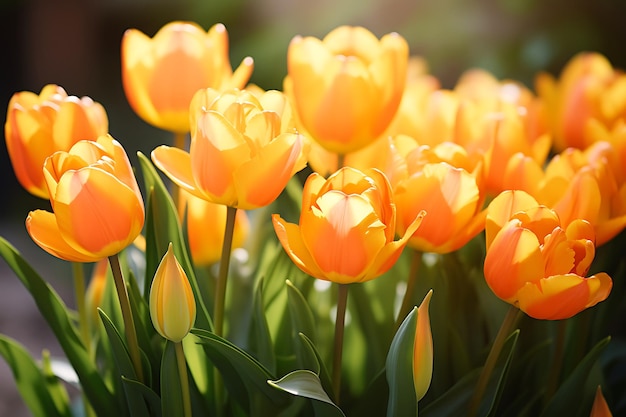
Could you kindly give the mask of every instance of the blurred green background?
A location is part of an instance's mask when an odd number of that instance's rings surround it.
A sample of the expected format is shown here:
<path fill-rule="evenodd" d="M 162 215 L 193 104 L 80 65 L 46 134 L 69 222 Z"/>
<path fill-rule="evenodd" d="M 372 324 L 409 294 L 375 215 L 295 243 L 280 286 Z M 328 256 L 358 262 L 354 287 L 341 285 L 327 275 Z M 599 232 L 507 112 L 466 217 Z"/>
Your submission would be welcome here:
<path fill-rule="evenodd" d="M 542 69 L 557 75 L 569 58 L 580 51 L 591 50 L 601 52 L 618 68 L 626 68 L 626 24 L 626 1 L 616 0 L 389 0 L 204 0 L 0 0 L 0 39 L 4 40 L 0 69 L 0 112 L 5 121 L 7 104 L 13 93 L 25 90 L 38 92 L 48 83 L 60 84 L 70 95 L 86 95 L 103 104 L 108 113 L 111 134 L 123 144 L 136 167 L 136 151 L 148 154 L 154 147 L 171 141 L 170 135 L 146 124 L 134 114 L 126 101 L 122 88 L 120 69 L 120 42 L 125 29 L 136 28 L 151 36 L 163 25 L 173 20 L 194 20 L 206 29 L 219 22 L 226 24 L 230 38 L 231 62 L 235 68 L 246 55 L 255 58 L 255 70 L 251 81 L 266 89 L 281 89 L 286 70 L 286 53 L 289 42 L 296 35 L 323 36 L 335 27 L 345 24 L 365 26 L 378 36 L 394 31 L 404 36 L 410 44 L 411 53 L 426 58 L 432 74 L 440 80 L 443 87 L 452 88 L 463 71 L 476 66 L 487 69 L 499 77 L 519 80 L 532 88 L 535 74 Z M 49 202 L 30 196 L 16 181 L 3 140 L 0 146 L 0 179 L 2 187 L 0 210 L 0 234 L 14 244 L 71 306 L 73 302 L 69 269 L 66 264 L 46 254 L 31 241 L 23 226 L 29 210 L 49 207 Z M 59 350 L 25 290 L 4 263 L 0 261 L 0 332 L 22 341 L 37 357 L 45 347 L 58 354 Z M 0 415 L 28 415 L 19 399 L 6 364 L 0 360 Z"/>

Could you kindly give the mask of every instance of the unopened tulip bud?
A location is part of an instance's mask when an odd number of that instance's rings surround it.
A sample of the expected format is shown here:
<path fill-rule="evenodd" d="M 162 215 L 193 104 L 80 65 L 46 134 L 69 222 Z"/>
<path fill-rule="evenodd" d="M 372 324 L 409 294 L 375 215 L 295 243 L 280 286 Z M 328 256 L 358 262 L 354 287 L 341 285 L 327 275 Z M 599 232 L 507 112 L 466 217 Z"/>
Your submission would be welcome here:
<path fill-rule="evenodd" d="M 429 388 L 432 379 L 433 363 L 433 346 L 432 335 L 429 316 L 429 305 L 433 291 L 430 290 L 418 308 L 418 312 L 413 353 L 413 378 L 416 395 L 418 401 L 424 397 Z"/>
<path fill-rule="evenodd" d="M 149 303 L 151 319 L 156 330 L 165 338 L 174 342 L 179 342 L 188 334 L 194 323 L 196 312 L 196 306 L 192 289 L 186 274 L 175 257 L 171 242 L 167 251 L 157 269 L 151 286 Z"/>

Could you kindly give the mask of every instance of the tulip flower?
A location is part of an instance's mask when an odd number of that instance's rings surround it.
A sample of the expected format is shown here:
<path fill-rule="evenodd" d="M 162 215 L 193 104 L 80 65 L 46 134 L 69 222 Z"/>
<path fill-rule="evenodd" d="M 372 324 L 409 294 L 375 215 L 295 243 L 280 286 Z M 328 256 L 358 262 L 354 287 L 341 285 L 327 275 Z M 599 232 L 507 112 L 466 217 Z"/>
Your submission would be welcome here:
<path fill-rule="evenodd" d="M 133 242 L 142 230 L 144 219 L 144 207 L 142 198 L 128 158 L 122 146 L 110 136 L 101 136 L 95 141 L 79 141 L 67 152 L 60 151 L 47 158 L 43 169 L 53 212 L 39 210 L 31 211 L 26 221 L 27 231 L 35 243 L 54 256 L 65 260 L 79 262 L 93 262 L 116 254 Z"/>
<path fill-rule="evenodd" d="M 65 90 L 60 86 L 49 84 L 42 89 L 39 95 L 28 91 L 16 92 L 9 101 L 5 126 L 5 136 L 8 153 L 18 181 L 29 193 L 42 198 L 49 198 L 48 191 L 43 173 L 44 160 L 57 151 L 68 151 L 78 140 L 96 140 L 98 136 L 106 134 L 108 130 L 108 118 L 102 105 L 87 97 L 68 96 Z"/>
<path fill-rule="evenodd" d="M 584 52 L 576 55 L 565 65 L 558 79 L 546 73 L 540 73 L 535 79 L 536 89 L 540 98 L 545 102 L 556 149 L 561 151 L 569 147 L 584 149 L 599 139 L 596 135 L 599 126 L 611 130 L 615 124 L 626 117 L 626 75 L 614 68 L 605 56 L 594 52 Z"/>
<path fill-rule="evenodd" d="M 394 200 L 398 214 L 397 231 L 402 235 L 408 228 L 417 214 L 423 209 L 428 213 L 418 230 L 410 237 L 408 245 L 414 249 L 425 252 L 448 253 L 459 249 L 483 229 L 486 212 L 482 210 L 484 192 L 481 180 L 481 169 L 480 165 L 473 168 L 466 152 L 460 146 L 450 143 L 443 143 L 436 147 L 416 146 L 403 157 L 403 164 L 397 164 L 398 167 L 404 166 L 406 171 L 405 175 L 396 173 L 393 177 Z"/>
<path fill-rule="evenodd" d="M 417 230 L 425 213 L 419 213 L 399 240 L 395 240 L 396 211 L 389 183 L 383 173 L 374 169 L 364 172 L 346 166 L 326 179 L 316 173 L 311 174 L 304 185 L 302 207 L 299 224 L 288 223 L 277 214 L 272 215 L 275 231 L 283 247 L 294 263 L 306 273 L 316 278 L 343 284 L 367 281 L 375 278 L 387 271 L 399 257 L 410 236 Z"/>
<path fill-rule="evenodd" d="M 488 209 L 487 222 L 487 252 L 484 264 L 484 273 L 488 285 L 497 296 L 507 302 L 516 306 L 530 316 L 539 319 L 557 320 L 569 318 L 607 298 L 612 288 L 612 280 L 605 272 L 585 277 L 595 255 L 594 234 L 593 227 L 586 221 L 578 219 L 562 228 L 557 213 L 533 201 L 533 198 L 522 191 L 505 191 L 492 201 Z M 516 209 L 524 206 L 528 207 L 520 212 Z"/>
<path fill-rule="evenodd" d="M 194 94 L 200 89 L 211 87 L 220 90 L 235 88 L 243 88 L 250 78 L 253 68 L 253 59 L 247 56 L 233 74 L 229 57 L 228 34 L 223 24 L 216 24 L 207 32 L 195 23 L 176 21 L 164 25 L 152 39 L 137 29 L 128 29 L 123 36 L 121 49 L 122 79 L 125 93 L 131 107 L 145 122 L 162 129 L 179 133 L 189 132 L 189 104 Z"/>
<path fill-rule="evenodd" d="M 429 306 L 433 291 L 430 290 L 418 308 L 417 313 L 417 324 L 413 352 L 413 378 L 417 401 L 423 398 L 429 389 L 432 377 L 433 367 L 433 344 L 429 313 Z"/>
<path fill-rule="evenodd" d="M 362 27 L 341 26 L 328 33 L 323 40 L 312 37 L 295 37 L 289 45 L 287 54 L 288 74 L 284 83 L 284 90 L 292 99 L 301 129 L 329 151 L 344 154 L 355 151 L 373 142 L 385 131 L 398 109 L 406 82 L 408 61 L 408 45 L 405 39 L 396 33 L 387 34 L 379 40 L 369 31 Z"/>
<path fill-rule="evenodd" d="M 186 208 L 187 234 L 191 255 L 195 265 L 207 265 L 215 263 L 220 259 L 224 238 L 224 230 L 226 222 L 226 206 L 209 202 L 194 196 L 186 192 L 181 192 L 182 203 L 179 207 Z M 232 245 L 236 248 L 242 246 L 248 234 L 250 227 L 248 216 L 244 210 L 238 210 L 236 214 L 233 241 Z"/>
<path fill-rule="evenodd" d="M 564 226 L 578 217 L 587 221 L 595 228 L 597 246 L 603 245 L 614 237 L 626 227 L 626 184 L 621 183 L 620 163 L 612 160 L 617 152 L 608 142 L 596 142 L 583 151 L 574 148 L 570 148 L 553 157 L 545 169 L 545 173 L 539 187 L 539 191 L 535 195 L 539 202 L 552 208 L 557 212 Z"/>
<path fill-rule="evenodd" d="M 196 197 L 212 202 L 242 209 L 252 209 L 265 206 L 274 201 L 282 191 L 291 177 L 305 166 L 306 162 L 303 152 L 306 144 L 304 138 L 294 130 L 290 107 L 284 95 L 277 91 L 268 91 L 257 98 L 245 90 L 232 90 L 222 93 L 212 89 L 199 90 L 192 100 L 191 148 L 189 152 L 174 147 L 158 146 L 152 153 L 152 160 L 173 182 Z"/>
<path fill-rule="evenodd" d="M 193 292 L 186 274 L 174 255 L 172 244 L 170 242 L 167 252 L 163 257 L 157 269 L 150 289 L 149 304 L 151 320 L 155 328 L 161 336 L 174 342 L 180 342 L 190 331 L 195 321 L 196 311 L 196 306 Z"/>

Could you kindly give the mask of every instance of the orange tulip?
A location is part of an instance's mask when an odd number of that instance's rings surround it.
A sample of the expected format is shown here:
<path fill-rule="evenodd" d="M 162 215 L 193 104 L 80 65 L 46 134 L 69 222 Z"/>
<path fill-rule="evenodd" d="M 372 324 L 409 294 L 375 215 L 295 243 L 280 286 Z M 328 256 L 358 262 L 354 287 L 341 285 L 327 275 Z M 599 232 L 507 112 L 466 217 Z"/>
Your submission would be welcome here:
<path fill-rule="evenodd" d="M 415 217 L 422 209 L 429 213 L 424 219 L 421 226 L 410 238 L 408 245 L 414 249 L 427 252 L 446 253 L 459 249 L 483 229 L 486 211 L 482 211 L 484 193 L 481 181 L 481 165 L 473 167 L 466 152 L 460 146 L 447 142 L 433 148 L 427 146 L 415 147 L 403 156 L 403 163 L 396 165 L 406 167 L 406 173 L 396 171 L 393 177 L 394 200 L 396 204 L 398 216 L 397 231 L 401 234 L 405 233 Z"/>
<path fill-rule="evenodd" d="M 187 235 L 192 259 L 196 265 L 208 265 L 217 262 L 221 257 L 226 219 L 226 206 L 209 202 L 182 191 L 180 195 L 183 203 L 178 206 L 182 209 L 186 206 Z M 232 247 L 237 248 L 242 246 L 248 234 L 250 226 L 248 217 L 245 211 L 238 209 L 235 219 L 235 226 Z"/>
<path fill-rule="evenodd" d="M 596 233 L 596 245 L 600 246 L 613 238 L 626 227 L 626 184 L 620 182 L 619 163 L 613 159 L 617 154 L 612 145 L 606 142 L 596 142 L 583 151 L 574 148 L 570 148 L 555 156 L 546 167 L 544 177 L 540 184 L 539 191 L 535 194 L 538 201 L 554 209 L 558 214 L 564 226 L 575 219 L 583 219 L 592 224 Z"/>
<path fill-rule="evenodd" d="M 150 289 L 149 304 L 151 320 L 158 333 L 163 337 L 174 342 L 180 342 L 190 331 L 195 321 L 196 313 L 196 306 L 193 292 L 186 273 L 176 259 L 171 242 L 157 269 Z"/>
<path fill-rule="evenodd" d="M 397 32 L 386 35 L 379 40 L 364 27 L 341 26 L 328 33 L 324 39 L 297 36 L 291 42 L 288 49 L 288 75 L 285 80 L 284 89 L 293 102 L 301 128 L 325 148 L 333 152 L 344 154 L 357 150 L 376 140 L 386 129 L 394 116 L 401 100 L 407 76 L 408 54 L 408 44 Z"/>
<path fill-rule="evenodd" d="M 195 23 L 175 21 L 163 26 L 154 37 L 150 38 L 136 29 L 128 29 L 123 36 L 121 49 L 122 61 L 122 80 L 127 99 L 135 112 L 145 121 L 159 128 L 180 133 L 189 132 L 189 104 L 194 94 L 200 89 L 211 87 L 220 90 L 235 88 L 243 88 L 250 78 L 253 68 L 253 60 L 249 57 L 244 59 L 237 70 L 233 73 L 229 57 L 228 34 L 223 24 L 216 24 L 207 32 Z"/>
<path fill-rule="evenodd" d="M 152 153 L 152 160 L 168 177 L 183 189 L 204 200 L 242 209 L 251 209 L 266 206 L 276 199 L 292 176 L 306 165 L 304 154 L 306 144 L 304 138 L 293 129 L 290 107 L 284 95 L 277 91 L 266 92 L 258 98 L 245 90 L 232 90 L 222 93 L 212 89 L 199 90 L 192 100 L 192 134 L 190 152 L 167 146 L 157 147 Z"/>
<path fill-rule="evenodd" d="M 67 152 L 60 151 L 47 158 L 44 167 L 44 172 L 53 212 L 39 210 L 31 211 L 25 223 L 31 237 L 38 245 L 51 254 L 65 260 L 79 262 L 93 262 L 116 254 L 133 242 L 142 230 L 144 219 L 144 207 L 142 198 L 128 158 L 122 146 L 110 136 L 100 136 L 96 141 L 79 141 Z"/>
<path fill-rule="evenodd" d="M 108 130 L 108 119 L 103 106 L 87 97 L 68 96 L 62 87 L 51 84 L 44 86 L 39 95 L 26 91 L 15 93 L 9 102 L 5 127 L 5 136 L 7 148 L 17 179 L 26 190 L 37 197 L 48 198 L 48 192 L 43 174 L 43 167 L 45 159 L 57 151 L 68 151 L 78 140 L 95 140 L 98 136 L 106 134 Z"/>
<path fill-rule="evenodd" d="M 499 298 L 518 307 L 530 316 L 539 319 L 557 320 L 569 318 L 607 298 L 612 288 L 612 279 L 604 272 L 585 278 L 595 254 L 594 231 L 589 223 L 579 219 L 571 222 L 565 227 L 561 226 L 557 214 L 545 206 L 541 206 L 530 196 L 522 191 L 505 191 L 494 199 L 488 208 L 487 223 L 487 252 L 484 264 L 484 273 L 488 285 Z"/>
<path fill-rule="evenodd" d="M 545 73 L 540 73 L 536 79 L 536 89 L 541 99 L 545 102 L 556 149 L 560 152 L 568 147 L 584 149 L 598 140 L 596 133 L 600 125 L 609 130 L 618 122 L 626 117 L 626 75 L 612 67 L 611 63 L 602 54 L 591 52 L 585 52 L 574 55 L 566 65 L 557 79 Z"/>
<path fill-rule="evenodd" d="M 374 169 L 364 172 L 345 166 L 326 180 L 317 173 L 311 174 L 304 185 L 302 207 L 299 224 L 288 223 L 277 214 L 272 215 L 275 231 L 283 247 L 294 263 L 303 271 L 316 278 L 343 284 L 367 281 L 375 278 L 387 271 L 397 260 L 408 240 L 418 227 L 425 213 L 421 212 L 414 220 L 400 240 L 394 241 L 396 214 L 389 183 L 384 174 Z"/>

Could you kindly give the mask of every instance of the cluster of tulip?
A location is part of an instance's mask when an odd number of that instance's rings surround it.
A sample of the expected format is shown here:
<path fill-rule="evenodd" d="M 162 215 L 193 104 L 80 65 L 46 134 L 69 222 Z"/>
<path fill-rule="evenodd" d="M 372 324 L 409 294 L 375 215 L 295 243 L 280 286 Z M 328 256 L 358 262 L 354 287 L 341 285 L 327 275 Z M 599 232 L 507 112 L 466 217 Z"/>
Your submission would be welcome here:
<path fill-rule="evenodd" d="M 589 273 L 598 248 L 619 237 L 626 224 L 626 79 L 600 54 L 586 53 L 573 57 L 558 79 L 543 73 L 537 77 L 536 94 L 516 81 L 500 81 L 484 70 L 467 71 L 452 90 L 443 89 L 419 58 L 410 58 L 408 42 L 396 32 L 379 39 L 365 28 L 341 26 L 321 39 L 297 36 L 289 43 L 284 91 L 267 91 L 248 83 L 253 71 L 253 58 L 245 58 L 235 72 L 231 68 L 226 28 L 218 23 L 207 32 L 192 22 L 169 22 L 152 38 L 132 28 L 122 38 L 122 81 L 130 107 L 147 123 L 173 133 L 174 144 L 157 146 L 148 158 L 139 154 L 145 184 L 143 196 L 123 145 L 109 135 L 106 110 L 91 98 L 68 96 L 60 86 L 47 85 L 40 93 L 16 92 L 9 104 L 4 134 L 17 180 L 32 194 L 50 200 L 52 211 L 32 210 L 25 223 L 29 235 L 46 252 L 75 264 L 76 317 L 6 241 L 1 242 L 0 253 L 24 282 L 57 335 L 80 384 L 85 415 L 282 415 L 340 415 L 383 409 L 389 416 L 414 415 L 435 380 L 425 415 L 491 415 L 497 411 L 519 332 L 515 329 L 521 317 L 562 322 L 553 355 L 560 364 L 568 320 L 609 297 L 614 283 L 607 272 Z M 60 385 L 50 382 L 49 359 L 37 365 L 16 342 L 2 336 L 0 352 L 11 365 L 24 397 L 36 416 L 69 416 L 68 399 L 59 394 Z M 463 362 L 452 346 L 463 324 L 445 325 L 460 314 L 430 321 L 429 302 L 441 296 L 438 312 L 444 315 L 458 307 L 479 328 L 491 324 L 493 294 L 511 306 L 497 334 L 482 329 L 463 354 L 467 363 L 449 374 L 455 384 L 438 381 L 437 354 Z M 536 415 L 538 408 L 550 412 L 582 392 L 584 383 L 559 385 L 566 373 L 557 362 L 541 402 L 521 390 L 508 415 Z M 459 269 L 467 271 L 442 285 L 434 265 L 464 257 L 472 260 Z M 584 381 L 607 341 L 602 341 L 580 361 L 588 370 L 570 373 Z M 597 389 L 592 416 L 611 415 L 601 389 Z M 95 263 L 87 292 L 81 263 Z M 234 260 L 232 248 L 248 247 L 249 261 Z M 469 276 L 478 272 L 491 293 L 482 292 Z M 452 285 L 468 291 L 454 299 L 446 287 Z M 172 181 L 168 192 L 154 166 Z M 346 328 L 347 320 L 361 321 L 356 332 Z M 34 376 L 26 385 L 19 375 L 26 370 Z M 348 288 L 355 293 L 353 305 L 348 304 Z M 480 309 L 467 300 L 483 299 Z M 324 335 L 331 325 L 335 337 Z M 336 293 L 326 290 L 335 282 Z"/>

